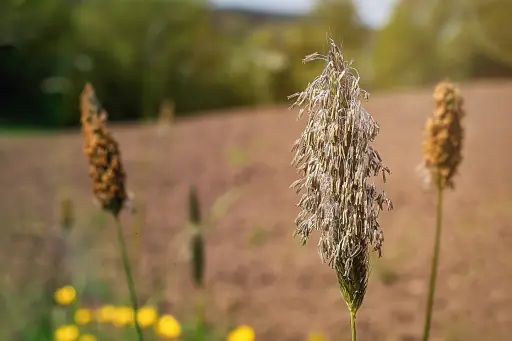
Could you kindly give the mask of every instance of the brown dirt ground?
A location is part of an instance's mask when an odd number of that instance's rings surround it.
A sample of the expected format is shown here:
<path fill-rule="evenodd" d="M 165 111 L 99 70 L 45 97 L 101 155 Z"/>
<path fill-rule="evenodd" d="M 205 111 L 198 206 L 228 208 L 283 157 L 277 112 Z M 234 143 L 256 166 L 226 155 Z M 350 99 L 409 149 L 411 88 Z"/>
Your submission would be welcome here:
<path fill-rule="evenodd" d="M 300 247 L 292 237 L 298 197 L 288 186 L 297 178 L 290 164 L 290 149 L 303 124 L 296 122 L 295 113 L 282 108 L 269 108 L 206 116 L 178 121 L 168 135 L 158 136 L 154 125 L 113 127 L 114 136 L 119 140 L 128 174 L 128 186 L 145 206 L 138 278 L 140 288 L 150 291 L 152 281 L 158 273 L 167 279 L 166 302 L 170 312 L 184 319 L 190 304 L 190 288 L 183 232 L 187 215 L 187 193 L 190 184 L 197 185 L 204 213 L 209 215 L 207 250 L 208 313 L 211 320 L 223 322 L 231 315 L 233 322 L 254 325 L 258 340 L 304 340 L 309 332 L 323 332 L 332 340 L 349 340 L 348 316 L 331 269 L 321 263 L 313 242 L 308 247 Z M 512 83 L 481 82 L 461 86 L 467 109 L 465 159 L 456 180 L 457 189 L 446 195 L 442 250 L 432 340 L 509 340 L 512 333 L 512 251 L 512 186 L 509 177 L 512 172 Z M 357 319 L 360 340 L 417 340 L 421 332 L 433 233 L 435 201 L 434 193 L 425 190 L 414 168 L 421 162 L 420 146 L 422 125 L 433 104 L 430 91 L 419 90 L 371 96 L 367 108 L 381 123 L 381 132 L 375 144 L 392 173 L 384 188 L 394 201 L 395 211 L 383 212 L 381 221 L 386 237 L 383 258 L 375 263 L 365 300 Z M 40 232 L 55 224 L 55 209 L 59 192 L 65 189 L 72 193 L 77 209 L 76 235 L 96 237 L 93 245 L 81 254 L 85 258 L 96 256 L 95 271 L 111 278 L 123 291 L 122 276 L 118 266 L 113 229 L 99 230 L 88 216 L 97 210 L 92 203 L 81 138 L 76 131 L 50 136 L 0 137 L 0 213 L 4 237 L 0 238 L 5 280 L 14 267 L 25 271 L 27 278 L 37 273 L 40 258 L 33 244 L 23 246 L 20 234 Z M 133 218 L 126 211 L 122 217 L 129 235 L 132 228 Z"/>

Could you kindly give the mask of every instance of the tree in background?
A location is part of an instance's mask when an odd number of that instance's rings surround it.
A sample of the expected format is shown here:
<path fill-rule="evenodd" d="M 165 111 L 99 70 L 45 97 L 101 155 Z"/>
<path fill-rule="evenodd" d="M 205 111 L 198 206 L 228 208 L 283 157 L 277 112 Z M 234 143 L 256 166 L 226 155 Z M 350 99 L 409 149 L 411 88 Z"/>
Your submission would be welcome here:
<path fill-rule="evenodd" d="M 309 14 L 296 17 L 238 11 L 222 11 L 213 9 L 207 0 L 174 1 L 58 0 L 6 0 L 0 2 L 0 75 L 3 81 L 0 87 L 0 124 L 19 123 L 57 127 L 77 124 L 78 110 L 76 100 L 86 80 L 93 82 L 109 111 L 111 121 L 154 118 L 163 99 L 173 99 L 177 116 L 208 109 L 285 102 L 288 94 L 301 90 L 320 70 L 321 64 L 302 65 L 302 59 L 312 52 L 325 50 L 326 33 L 343 46 L 345 56 L 355 59 L 355 65 L 365 77 L 360 84 L 373 90 L 425 85 L 446 77 L 458 81 L 475 78 L 512 76 L 512 37 L 508 29 L 508 13 L 512 12 L 512 3 L 508 0 L 410 0 L 397 2 L 389 21 L 383 28 L 373 31 L 362 23 L 352 0 L 320 0 Z"/>
<path fill-rule="evenodd" d="M 372 52 L 373 80 L 374 87 L 383 88 L 401 87 L 422 84 L 431 82 L 438 78 L 438 52 L 434 34 L 428 28 L 430 8 L 429 2 L 418 0 L 402 1 L 397 4 L 386 26 L 376 33 Z"/>
<path fill-rule="evenodd" d="M 190 1 L 168 2 L 159 1 L 129 2 L 101 1 L 91 0 L 76 13 L 76 19 L 80 34 L 79 39 L 84 42 L 84 49 L 111 71 L 94 72 L 95 82 L 98 86 L 99 92 L 108 85 L 109 94 L 113 99 L 109 107 L 111 111 L 126 117 L 150 117 L 156 114 L 157 108 L 163 98 L 170 97 L 174 99 L 177 112 L 197 110 L 207 107 L 217 107 L 229 104 L 226 88 L 223 84 L 223 63 L 225 50 L 223 40 L 210 25 L 211 13 L 207 4 L 202 1 Z M 112 93 L 114 83 L 118 85 L 114 90 L 119 89 L 119 93 Z M 130 90 L 123 84 L 130 84 Z M 124 101 L 119 100 L 123 93 Z M 205 88 L 212 91 L 205 93 Z M 198 94 L 202 98 L 198 102 Z"/>
<path fill-rule="evenodd" d="M 56 0 L 6 0 L 0 2 L 0 12 L 2 16 L 0 23 L 0 74 L 2 81 L 0 88 L 0 100 L 3 109 L 0 117 L 0 121 L 29 123 L 33 125 L 53 125 L 58 124 L 65 120 L 66 93 L 69 85 L 63 77 L 69 67 L 69 52 L 73 49 L 74 41 L 72 37 L 74 33 L 69 14 L 76 4 L 72 1 L 64 2 Z M 41 111 L 46 111 L 44 116 Z"/>
<path fill-rule="evenodd" d="M 476 78 L 480 78 L 512 76 L 512 36 L 507 29 L 508 21 L 506 13 L 512 12 L 512 2 L 505 0 L 470 0 L 463 2 L 452 0 L 413 0 L 398 2 L 389 21 L 375 36 L 373 55 L 374 86 L 378 88 L 390 88 L 404 86 L 417 86 L 431 83 L 440 78 L 448 77 L 457 81 Z"/>

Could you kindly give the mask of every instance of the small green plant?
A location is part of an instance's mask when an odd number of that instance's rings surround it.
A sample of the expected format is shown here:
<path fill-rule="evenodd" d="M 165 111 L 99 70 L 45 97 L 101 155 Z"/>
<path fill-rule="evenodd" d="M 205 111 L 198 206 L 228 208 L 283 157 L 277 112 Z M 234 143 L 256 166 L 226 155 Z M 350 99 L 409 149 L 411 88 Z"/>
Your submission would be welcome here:
<path fill-rule="evenodd" d="M 191 275 L 196 291 L 196 317 L 199 326 L 204 326 L 205 323 L 204 318 L 205 300 L 204 293 L 204 282 L 205 260 L 206 260 L 205 253 L 204 237 L 203 232 L 202 225 L 200 204 L 195 187 L 192 186 L 189 191 L 189 222 L 192 233 L 189 243 L 189 247 L 191 267 L 192 272 Z"/>
<path fill-rule="evenodd" d="M 254 246 L 260 246 L 262 245 L 266 242 L 268 238 L 268 231 L 262 228 L 254 228 L 250 233 L 248 237 L 248 241 L 249 245 Z"/>
<path fill-rule="evenodd" d="M 237 188 L 231 188 L 223 194 L 216 199 L 212 206 L 210 210 L 209 218 L 209 222 L 213 223 L 225 216 L 230 208 L 236 201 L 239 197 L 240 193 Z"/>
<path fill-rule="evenodd" d="M 245 150 L 241 148 L 237 147 L 233 147 L 235 148 L 231 148 L 228 152 L 228 162 L 230 166 L 235 167 L 240 167 L 244 166 L 248 163 L 249 159 L 247 154 Z"/>

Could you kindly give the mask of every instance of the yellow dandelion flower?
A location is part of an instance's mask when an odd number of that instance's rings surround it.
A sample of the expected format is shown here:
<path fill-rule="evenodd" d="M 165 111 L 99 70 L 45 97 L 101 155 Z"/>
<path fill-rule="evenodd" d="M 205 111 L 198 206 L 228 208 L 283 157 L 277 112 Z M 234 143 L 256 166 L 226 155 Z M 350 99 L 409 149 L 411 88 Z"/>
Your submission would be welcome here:
<path fill-rule="evenodd" d="M 163 315 L 158 321 L 156 325 L 156 330 L 157 334 L 164 338 L 168 338 L 171 339 L 179 337 L 181 334 L 181 327 L 179 323 L 173 316 L 169 315 Z"/>
<path fill-rule="evenodd" d="M 56 302 L 61 305 L 68 305 L 72 303 L 75 300 L 76 296 L 76 291 L 74 287 L 72 286 L 65 286 L 56 290 L 54 297 Z"/>
<path fill-rule="evenodd" d="M 139 324 L 141 328 L 145 328 L 151 326 L 156 322 L 157 318 L 157 314 L 156 310 L 152 307 L 148 306 L 144 307 L 142 307 L 138 310 L 137 317 L 137 321 Z"/>
<path fill-rule="evenodd" d="M 113 321 L 116 313 L 116 308 L 112 305 L 106 305 L 97 309 L 95 316 L 96 320 L 100 323 L 109 323 Z"/>
<path fill-rule="evenodd" d="M 79 331 L 76 325 L 62 325 L 57 328 L 55 332 L 55 341 L 74 341 L 78 338 L 79 334 Z"/>
<path fill-rule="evenodd" d="M 310 333 L 308 337 L 308 341 L 325 341 L 326 339 L 323 334 L 317 333 Z"/>
<path fill-rule="evenodd" d="M 255 333 L 253 329 L 249 326 L 245 325 L 243 325 L 236 328 L 236 329 L 232 331 L 228 334 L 227 341 L 254 341 L 255 339 Z"/>
<path fill-rule="evenodd" d="M 90 334 L 83 334 L 79 337 L 78 341 L 97 341 L 97 339 L 94 335 Z"/>
<path fill-rule="evenodd" d="M 133 323 L 134 319 L 133 313 L 133 309 L 131 307 L 127 306 L 120 306 L 115 309 L 115 312 L 112 323 L 117 327 L 120 327 L 128 325 Z"/>
<path fill-rule="evenodd" d="M 84 308 L 79 308 L 81 309 L 77 309 L 74 315 L 74 319 L 76 324 L 81 325 L 85 325 L 91 322 L 92 320 L 92 313 L 90 309 Z"/>

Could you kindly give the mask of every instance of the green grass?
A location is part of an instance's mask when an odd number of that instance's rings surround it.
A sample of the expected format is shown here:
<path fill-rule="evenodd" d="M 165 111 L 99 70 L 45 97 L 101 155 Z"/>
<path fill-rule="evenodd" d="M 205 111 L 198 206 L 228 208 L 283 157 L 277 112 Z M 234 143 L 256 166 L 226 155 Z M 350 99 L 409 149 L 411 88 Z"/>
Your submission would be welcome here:
<path fill-rule="evenodd" d="M 0 136 L 5 136 L 24 137 L 28 135 L 35 136 L 33 135 L 41 136 L 39 135 L 47 136 L 51 136 L 55 134 L 60 130 L 57 129 L 37 127 L 35 126 L 3 125 L 0 125 Z"/>
<path fill-rule="evenodd" d="M 397 273 L 388 265 L 381 259 L 379 259 L 376 257 L 372 257 L 372 274 L 375 275 L 379 282 L 386 286 L 390 286 L 397 282 L 399 278 Z"/>
<path fill-rule="evenodd" d="M 231 148 L 228 152 L 228 164 L 232 167 L 242 167 L 248 164 L 249 160 L 249 158 L 247 152 L 243 149 L 239 147 L 233 147 L 235 148 Z"/>
<path fill-rule="evenodd" d="M 265 243 L 268 239 L 268 231 L 260 227 L 256 227 L 258 228 L 255 228 L 251 231 L 250 232 L 248 236 L 248 242 L 249 246 L 251 246 L 255 247 L 264 245 Z"/>
<path fill-rule="evenodd" d="M 208 222 L 213 223 L 223 218 L 227 214 L 229 210 L 239 198 L 240 194 L 239 190 L 236 188 L 232 188 L 221 195 L 215 200 L 209 212 Z"/>
<path fill-rule="evenodd" d="M 64 262 L 56 267 L 48 268 L 47 272 L 40 271 L 39 265 L 29 263 L 32 268 L 20 269 L 22 277 L 10 280 L 8 276 L 4 277 L 0 283 L 1 292 L 10 294 L 0 296 L 0 311 L 8 312 L 0 318 L 0 340 L 41 341 L 52 341 L 59 326 L 68 325 L 76 325 L 82 333 L 94 335 L 97 340 L 115 341 L 119 340 L 128 341 L 138 340 L 137 333 L 133 325 L 116 325 L 112 322 L 101 322 L 94 319 L 85 325 L 78 325 L 74 320 L 74 315 L 77 309 L 82 308 L 90 309 L 93 314 L 101 307 L 107 305 L 130 308 L 130 300 L 125 295 L 126 283 L 122 285 L 124 277 L 122 273 L 107 275 L 111 270 L 107 267 L 97 269 L 103 264 L 101 259 L 95 260 L 104 253 L 97 251 L 107 244 L 97 238 L 103 233 L 107 233 L 112 226 L 111 216 L 100 209 L 78 216 L 70 230 L 62 230 L 62 242 L 68 250 L 61 258 Z M 139 299 L 141 306 L 153 306 L 159 315 L 171 314 L 177 319 L 181 327 L 180 341 L 216 341 L 225 340 L 233 325 L 199 323 L 196 317 L 182 317 L 183 311 L 163 311 L 163 292 L 166 288 L 161 289 L 147 294 L 143 300 Z M 218 220 L 224 215 L 237 197 L 237 191 L 230 191 L 217 200 L 210 215 Z M 54 298 L 54 289 L 69 284 L 75 288 L 76 298 L 73 303 L 65 306 L 57 304 Z M 143 204 L 139 202 L 129 230 L 125 232 L 127 239 L 131 231 L 143 229 L 145 211 Z M 143 329 L 144 341 L 164 340 L 157 334 L 155 326 L 158 322 Z M 128 239 L 128 253 L 139 252 L 138 244 Z M 18 272 L 14 268 L 19 261 L 15 260 L 8 263 L 9 273 L 14 275 Z M 31 280 L 17 283 L 11 281 L 22 281 L 27 273 Z M 54 258 L 41 259 L 44 263 L 53 262 Z M 40 232 L 44 235 L 45 228 L 42 228 Z M 98 278 L 103 275 L 108 278 Z M 137 290 L 143 290 L 136 285 Z"/>

